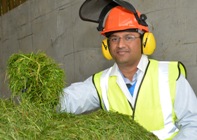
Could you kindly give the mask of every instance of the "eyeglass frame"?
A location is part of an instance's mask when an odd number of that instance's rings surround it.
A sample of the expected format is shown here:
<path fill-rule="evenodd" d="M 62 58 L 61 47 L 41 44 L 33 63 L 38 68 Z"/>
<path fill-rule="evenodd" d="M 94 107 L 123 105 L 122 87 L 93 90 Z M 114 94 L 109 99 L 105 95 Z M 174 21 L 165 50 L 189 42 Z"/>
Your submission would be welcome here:
<path fill-rule="evenodd" d="M 129 34 L 125 35 L 123 37 L 113 36 L 113 35 L 108 38 L 109 43 L 112 44 L 116 44 L 120 42 L 120 39 L 123 39 L 124 42 L 129 43 L 130 43 L 138 38 L 141 38 L 141 36 L 136 36 Z M 116 40 L 111 40 L 113 39 L 118 39 Z"/>

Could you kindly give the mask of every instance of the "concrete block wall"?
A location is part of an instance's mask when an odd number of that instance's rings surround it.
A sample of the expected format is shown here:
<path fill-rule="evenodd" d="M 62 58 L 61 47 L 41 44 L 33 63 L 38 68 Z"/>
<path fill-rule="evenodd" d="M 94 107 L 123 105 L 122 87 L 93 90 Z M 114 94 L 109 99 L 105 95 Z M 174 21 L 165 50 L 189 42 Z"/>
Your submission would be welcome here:
<path fill-rule="evenodd" d="M 67 77 L 67 86 L 71 83 L 84 80 L 92 74 L 108 67 L 114 63 L 104 59 L 101 53 L 101 42 L 103 38 L 96 30 L 97 24 L 82 21 L 79 17 L 79 9 L 84 0 L 28 0 L 23 4 L 6 14 L 0 17 L 0 97 L 8 97 L 10 94 L 5 79 L 6 65 L 7 61 L 11 54 L 21 52 L 27 53 L 31 52 L 44 51 L 58 63 L 60 63 L 62 68 L 65 70 Z M 197 42 L 196 28 L 197 16 L 196 12 L 197 0 L 192 0 L 188 1 L 182 0 L 152 0 L 140 1 L 126 0 L 133 3 L 133 4 L 141 13 L 145 13 L 148 17 L 148 21 L 151 30 L 154 34 L 157 41 L 157 48 L 155 53 L 150 57 L 161 60 L 177 60 L 183 62 L 187 68 L 188 74 L 188 80 L 197 93 L 197 88 L 196 84 L 197 80 L 197 52 L 196 48 Z"/>

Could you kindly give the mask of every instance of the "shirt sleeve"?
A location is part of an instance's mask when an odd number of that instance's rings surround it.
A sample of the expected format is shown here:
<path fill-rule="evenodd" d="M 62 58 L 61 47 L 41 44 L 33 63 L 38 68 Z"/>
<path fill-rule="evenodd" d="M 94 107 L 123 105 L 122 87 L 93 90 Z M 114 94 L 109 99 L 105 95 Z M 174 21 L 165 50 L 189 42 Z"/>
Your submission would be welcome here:
<path fill-rule="evenodd" d="M 93 84 L 92 80 L 92 76 L 83 82 L 79 82 L 71 84 L 71 85 L 63 90 L 63 94 L 60 97 L 60 105 L 58 110 L 60 110 L 60 112 L 64 112 L 76 114 L 80 114 L 98 109 L 99 107 L 100 109 L 100 103 L 98 95 L 96 90 Z"/>
<path fill-rule="evenodd" d="M 173 140 L 197 140 L 197 99 L 195 94 L 193 90 L 187 80 L 182 76 L 177 81 L 176 95 L 174 107 L 177 118 L 177 120 L 176 124 L 180 131 L 179 132 Z"/>

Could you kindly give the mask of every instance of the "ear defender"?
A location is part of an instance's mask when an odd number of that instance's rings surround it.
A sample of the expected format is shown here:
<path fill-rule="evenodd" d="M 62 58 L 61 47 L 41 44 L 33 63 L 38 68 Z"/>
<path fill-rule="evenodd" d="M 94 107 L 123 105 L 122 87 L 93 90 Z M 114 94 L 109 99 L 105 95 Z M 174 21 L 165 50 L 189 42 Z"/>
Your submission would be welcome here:
<path fill-rule="evenodd" d="M 147 33 L 144 33 L 142 40 L 142 53 L 146 55 L 151 55 L 153 54 L 155 49 L 156 49 L 156 43 L 155 38 L 153 34 L 154 33 L 149 32 L 145 32 Z M 112 60 L 112 57 L 109 51 L 109 45 L 108 40 L 106 37 L 102 42 L 102 53 L 104 57 L 108 60 Z"/>
<path fill-rule="evenodd" d="M 142 39 L 142 53 L 146 55 L 150 55 L 153 54 L 153 53 L 156 48 L 156 43 L 155 38 L 153 34 L 154 33 L 146 32 L 145 32 Z"/>
<path fill-rule="evenodd" d="M 102 53 L 104 57 L 108 60 L 112 60 L 112 57 L 109 51 L 108 40 L 106 37 L 102 42 Z"/>

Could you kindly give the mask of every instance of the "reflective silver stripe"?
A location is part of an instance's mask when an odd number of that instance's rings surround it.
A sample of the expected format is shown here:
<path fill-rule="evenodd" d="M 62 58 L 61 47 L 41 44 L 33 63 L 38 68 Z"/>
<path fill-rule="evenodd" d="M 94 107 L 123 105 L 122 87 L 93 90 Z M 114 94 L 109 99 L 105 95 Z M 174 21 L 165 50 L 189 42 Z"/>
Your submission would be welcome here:
<path fill-rule="evenodd" d="M 110 68 L 109 69 L 109 70 L 103 72 L 102 77 L 101 75 L 100 86 L 101 84 L 102 97 L 106 110 L 109 111 L 109 104 L 107 95 L 108 85 L 108 81 L 109 75 L 111 71 L 112 67 Z"/>
<path fill-rule="evenodd" d="M 160 130 L 156 131 L 152 131 L 158 138 L 163 140 L 164 139 L 168 138 L 173 134 L 178 131 L 178 130 L 173 121 L 172 116 L 172 105 L 170 93 L 169 80 L 168 76 L 169 76 L 168 70 L 169 62 L 159 62 L 159 87 L 160 101 L 163 114 L 164 122 L 164 128 Z"/>

